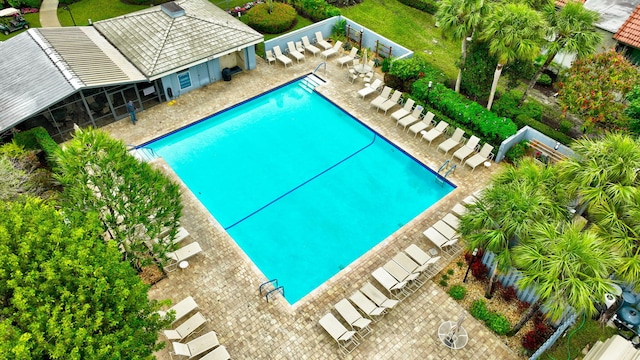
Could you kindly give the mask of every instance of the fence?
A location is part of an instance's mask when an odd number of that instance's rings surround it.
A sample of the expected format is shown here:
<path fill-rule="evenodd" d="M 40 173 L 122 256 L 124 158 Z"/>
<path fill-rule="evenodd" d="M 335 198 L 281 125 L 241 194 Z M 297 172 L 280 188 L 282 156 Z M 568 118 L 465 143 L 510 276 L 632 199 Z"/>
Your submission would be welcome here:
<path fill-rule="evenodd" d="M 551 138 L 535 129 L 528 126 L 524 126 L 515 134 L 503 141 L 495 157 L 495 162 L 499 162 L 502 160 L 509 149 L 516 144 L 524 140 L 529 141 L 535 140 L 544 145 L 555 150 L 555 151 L 568 157 L 575 157 L 574 152 L 566 146 L 557 142 L 555 139 Z M 555 149 L 557 145 L 558 149 Z"/>
<path fill-rule="evenodd" d="M 577 316 L 575 313 L 571 313 L 566 319 L 548 339 L 540 347 L 528 360 L 535 360 L 539 358 L 545 351 L 549 349 L 566 330 L 575 323 Z"/>

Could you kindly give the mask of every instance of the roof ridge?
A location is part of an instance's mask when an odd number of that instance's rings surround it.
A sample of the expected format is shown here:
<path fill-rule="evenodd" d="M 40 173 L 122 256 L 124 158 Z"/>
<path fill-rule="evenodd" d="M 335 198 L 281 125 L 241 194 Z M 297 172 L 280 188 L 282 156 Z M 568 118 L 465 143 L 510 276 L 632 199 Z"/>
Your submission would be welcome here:
<path fill-rule="evenodd" d="M 152 65 L 150 67 L 150 74 L 153 74 L 161 55 L 163 54 L 163 50 L 166 44 L 168 39 L 168 35 L 170 32 L 172 27 L 173 27 L 176 20 L 172 18 L 170 25 L 166 27 L 165 31 L 162 37 L 163 40 L 161 45 L 159 46 L 157 51 L 155 55 L 155 59 L 152 61 Z"/>
<path fill-rule="evenodd" d="M 30 35 L 51 61 L 56 67 L 61 74 L 72 87 L 77 90 L 86 86 L 80 79 L 78 75 L 74 72 L 64 58 L 51 44 L 44 34 L 40 30 L 42 29 L 30 29 L 27 33 Z"/>

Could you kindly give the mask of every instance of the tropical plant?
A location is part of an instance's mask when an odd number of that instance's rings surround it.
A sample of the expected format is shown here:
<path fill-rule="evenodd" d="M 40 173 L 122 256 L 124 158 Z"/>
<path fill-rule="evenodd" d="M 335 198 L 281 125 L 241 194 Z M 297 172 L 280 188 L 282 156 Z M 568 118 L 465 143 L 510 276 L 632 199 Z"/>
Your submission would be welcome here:
<path fill-rule="evenodd" d="M 455 87 L 455 91 L 459 93 L 462 76 L 462 70 L 465 66 L 465 61 L 467 54 L 467 43 L 472 37 L 484 18 L 490 13 L 490 2 L 483 0 L 442 0 L 439 5 L 438 12 L 434 15 L 443 35 L 447 38 L 451 38 L 457 41 L 461 41 L 461 57 L 459 69 Z"/>
<path fill-rule="evenodd" d="M 594 25 L 598 21 L 599 17 L 598 13 L 594 11 L 586 9 L 582 2 L 574 1 L 569 1 L 560 10 L 556 10 L 555 4 L 550 4 L 545 7 L 543 11 L 545 17 L 549 25 L 548 29 L 549 36 L 553 36 L 553 41 L 549 42 L 545 47 L 546 53 L 546 60 L 531 79 L 520 100 L 519 105 L 523 104 L 529 91 L 533 88 L 543 72 L 547 69 L 555 57 L 560 52 L 575 53 L 578 59 L 583 58 L 594 53 L 602 40 L 601 36 L 597 31 Z"/>
<path fill-rule="evenodd" d="M 466 295 L 467 291 L 465 287 L 461 285 L 457 285 L 453 286 L 449 289 L 448 294 L 455 300 L 463 300 Z"/>
<path fill-rule="evenodd" d="M 543 304 L 548 317 L 553 321 L 558 321 L 571 309 L 578 313 L 584 312 L 588 317 L 598 312 L 593 303 L 600 303 L 605 293 L 613 291 L 613 281 L 608 277 L 616 268 L 618 262 L 611 244 L 591 230 L 583 230 L 584 223 L 576 222 L 540 222 L 532 225 L 530 240 L 512 250 L 514 261 L 522 276 L 518 281 L 520 288 L 533 288 L 539 297 L 529 308 L 510 332 L 515 335 Z"/>
<path fill-rule="evenodd" d="M 489 53 L 496 55 L 498 59 L 493 82 L 488 102 L 487 109 L 491 109 L 497 86 L 503 67 L 510 62 L 516 59 L 532 61 L 539 53 L 541 44 L 544 39 L 547 24 L 540 14 L 525 4 L 506 3 L 497 5 L 484 24 L 480 40 L 489 42 Z"/>

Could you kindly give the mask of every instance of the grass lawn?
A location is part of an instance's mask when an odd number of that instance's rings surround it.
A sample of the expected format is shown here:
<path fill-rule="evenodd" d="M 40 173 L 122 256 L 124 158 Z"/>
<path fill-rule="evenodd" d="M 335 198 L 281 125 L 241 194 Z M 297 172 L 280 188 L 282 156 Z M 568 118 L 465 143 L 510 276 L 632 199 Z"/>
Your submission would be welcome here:
<path fill-rule="evenodd" d="M 342 14 L 352 20 L 416 52 L 430 53 L 433 63 L 443 71 L 448 78 L 456 78 L 458 70 L 455 64 L 460 55 L 460 44 L 443 39 L 440 30 L 434 27 L 435 20 L 432 15 L 407 6 L 395 0 L 364 0 L 364 2 L 353 7 L 341 8 Z"/>
<path fill-rule="evenodd" d="M 588 343 L 591 347 L 597 340 L 603 341 L 616 333 L 616 329 L 608 327 L 598 321 L 590 319 L 586 319 L 584 325 L 576 332 L 572 335 L 569 341 L 569 346 L 571 359 L 575 359 L 578 355 L 582 355 L 581 351 Z M 579 327 L 582 322 L 582 318 L 579 318 L 574 326 L 568 330 L 567 335 L 558 339 L 552 348 L 545 352 L 540 358 L 544 360 L 563 360 L 568 359 L 567 342 L 569 335 Z"/>
<path fill-rule="evenodd" d="M 125 4 L 120 1 L 106 0 L 83 0 L 69 5 L 72 14 L 75 21 L 76 25 L 80 26 L 89 25 L 89 18 L 94 22 L 119 16 L 150 7 L 147 5 L 133 5 Z M 61 7 L 57 9 L 58 18 L 62 26 L 74 26 L 69 11 L 65 10 Z"/>
<path fill-rule="evenodd" d="M 41 26 L 39 18 L 39 13 L 27 13 L 29 14 L 24 14 L 23 16 L 28 23 L 29 21 L 29 26 L 33 28 L 37 28 Z M 0 41 L 4 41 L 21 33 L 25 31 L 24 29 L 10 33 L 8 36 L 3 35 L 5 34 L 0 33 Z"/>

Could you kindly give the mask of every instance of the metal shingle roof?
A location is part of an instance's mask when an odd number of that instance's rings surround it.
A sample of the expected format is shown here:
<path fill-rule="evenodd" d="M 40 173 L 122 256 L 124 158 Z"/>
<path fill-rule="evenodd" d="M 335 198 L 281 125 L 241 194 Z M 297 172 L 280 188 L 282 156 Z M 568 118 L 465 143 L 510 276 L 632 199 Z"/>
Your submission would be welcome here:
<path fill-rule="evenodd" d="M 263 36 L 206 0 L 184 0 L 175 2 L 185 10 L 185 15 L 173 18 L 163 12 L 159 6 L 122 16 L 94 23 L 94 27 L 105 37 L 144 74 L 151 79 L 157 78 L 176 70 L 217 57 L 222 54 L 263 41 Z"/>

